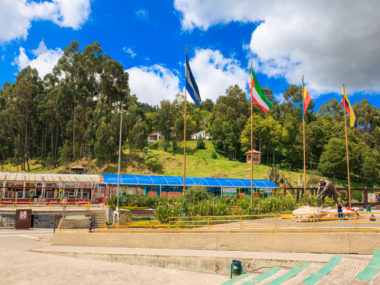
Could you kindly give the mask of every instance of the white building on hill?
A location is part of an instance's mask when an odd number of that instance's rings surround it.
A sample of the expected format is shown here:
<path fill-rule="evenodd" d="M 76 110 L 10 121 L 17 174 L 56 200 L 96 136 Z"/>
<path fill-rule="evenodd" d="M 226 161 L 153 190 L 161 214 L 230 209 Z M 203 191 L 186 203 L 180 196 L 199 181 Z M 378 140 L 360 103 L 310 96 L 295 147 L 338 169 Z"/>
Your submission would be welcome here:
<path fill-rule="evenodd" d="M 205 132 L 207 131 L 203 130 L 202 131 L 195 133 L 191 135 L 191 139 L 195 140 L 199 138 L 199 137 L 203 139 L 208 139 L 206 140 L 212 139 L 211 135 Z"/>
<path fill-rule="evenodd" d="M 154 132 L 150 134 L 149 133 L 148 139 L 148 143 L 152 143 L 156 142 L 161 139 L 163 139 L 163 136 L 158 132 Z"/>

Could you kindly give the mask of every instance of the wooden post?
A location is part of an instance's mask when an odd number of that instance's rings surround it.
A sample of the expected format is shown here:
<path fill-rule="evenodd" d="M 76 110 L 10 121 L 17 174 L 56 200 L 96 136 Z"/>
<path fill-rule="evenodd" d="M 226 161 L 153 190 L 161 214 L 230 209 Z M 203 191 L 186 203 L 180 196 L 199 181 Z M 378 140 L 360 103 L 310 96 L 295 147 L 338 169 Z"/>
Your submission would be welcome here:
<path fill-rule="evenodd" d="M 186 115 L 187 109 L 187 98 L 186 100 L 187 95 L 186 90 L 186 86 L 185 88 L 184 105 L 184 169 L 183 186 L 183 195 L 185 195 L 186 187 L 186 124 L 187 126 L 186 122 L 187 114 Z M 186 44 L 185 51 L 186 57 L 187 55 L 187 46 Z"/>
<path fill-rule="evenodd" d="M 364 197 L 363 196 L 364 200 L 364 204 L 366 204 L 363 206 L 367 206 L 368 204 L 368 190 L 366 186 L 364 189 L 363 195 Z"/>
<path fill-rule="evenodd" d="M 349 161 L 348 138 L 347 129 L 346 112 L 346 106 L 344 106 L 344 113 L 345 129 L 346 147 L 347 162 L 347 166 L 348 190 L 349 191 L 348 196 L 348 202 L 350 209 L 351 207 L 351 195 L 350 178 Z M 344 90 L 344 83 L 343 85 L 343 92 Z M 345 103 L 345 99 L 344 97 L 344 101 Z"/>

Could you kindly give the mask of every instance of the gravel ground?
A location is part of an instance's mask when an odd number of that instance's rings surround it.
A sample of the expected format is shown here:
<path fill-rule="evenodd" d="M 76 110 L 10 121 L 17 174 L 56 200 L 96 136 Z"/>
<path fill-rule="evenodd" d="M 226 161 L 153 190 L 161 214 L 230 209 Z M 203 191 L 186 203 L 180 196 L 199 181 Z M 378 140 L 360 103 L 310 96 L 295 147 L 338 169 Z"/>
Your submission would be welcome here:
<path fill-rule="evenodd" d="M 152 267 L 131 265 L 101 261 L 54 255 L 50 255 L 31 252 L 29 250 L 49 246 L 48 238 L 52 235 L 51 230 L 30 230 L 26 231 L 6 230 L 0 230 L 0 269 L 1 275 L 0 284 L 34 284 L 38 285 L 47 284 L 158 284 L 220 284 L 228 280 L 228 277 L 169 269 Z"/>

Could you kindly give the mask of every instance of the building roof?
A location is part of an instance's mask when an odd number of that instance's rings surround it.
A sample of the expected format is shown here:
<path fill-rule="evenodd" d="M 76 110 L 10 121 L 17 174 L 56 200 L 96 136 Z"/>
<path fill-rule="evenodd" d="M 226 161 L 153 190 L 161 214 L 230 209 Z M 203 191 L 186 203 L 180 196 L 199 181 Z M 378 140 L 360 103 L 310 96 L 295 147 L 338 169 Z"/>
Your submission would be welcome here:
<path fill-rule="evenodd" d="M 248 154 L 252 152 L 252 153 L 256 153 L 261 154 L 261 152 L 256 150 L 251 150 L 253 151 L 250 150 L 244 153 L 247 154 Z"/>
<path fill-rule="evenodd" d="M 183 186 L 183 176 L 159 176 L 137 175 L 133 175 L 125 174 L 120 176 L 120 184 L 127 185 L 161 186 Z M 249 179 L 216 178 L 200 177 L 186 177 L 186 186 L 197 186 L 220 187 L 230 187 L 251 188 L 251 180 Z M 253 188 L 279 188 L 276 184 L 271 181 L 267 180 L 258 180 L 254 179 L 253 182 Z M 103 174 L 105 184 L 117 184 L 117 174 Z"/>
<path fill-rule="evenodd" d="M 70 168 L 72 169 L 84 169 L 84 167 L 80 165 L 75 165 Z"/>
<path fill-rule="evenodd" d="M 42 174 L 22 173 L 18 173 L 0 172 L 0 182 L 6 181 L 19 182 L 24 182 L 40 183 L 44 182 L 49 183 L 55 183 L 59 182 L 66 183 L 93 183 L 100 184 L 100 175 L 91 175 L 59 174 Z"/>
<path fill-rule="evenodd" d="M 195 135 L 205 132 L 205 130 L 201 130 L 201 131 L 194 133 L 191 135 Z"/>

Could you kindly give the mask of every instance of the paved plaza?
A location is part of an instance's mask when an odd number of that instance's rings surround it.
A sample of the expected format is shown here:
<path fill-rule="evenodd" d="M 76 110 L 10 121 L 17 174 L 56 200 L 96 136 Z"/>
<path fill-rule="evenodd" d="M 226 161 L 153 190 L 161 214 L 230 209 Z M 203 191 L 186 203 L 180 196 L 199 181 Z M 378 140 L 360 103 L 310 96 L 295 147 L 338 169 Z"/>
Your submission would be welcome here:
<path fill-rule="evenodd" d="M 0 265 L 2 276 L 0 284 L 37 284 L 104 284 L 176 284 L 180 281 L 181 284 L 220 284 L 229 279 L 224 276 L 198 273 L 153 267 L 131 265 L 95 260 L 94 260 L 32 252 L 30 251 L 49 246 L 49 239 L 52 235 L 52 230 L 39 229 L 31 230 L 0 229 Z"/>

